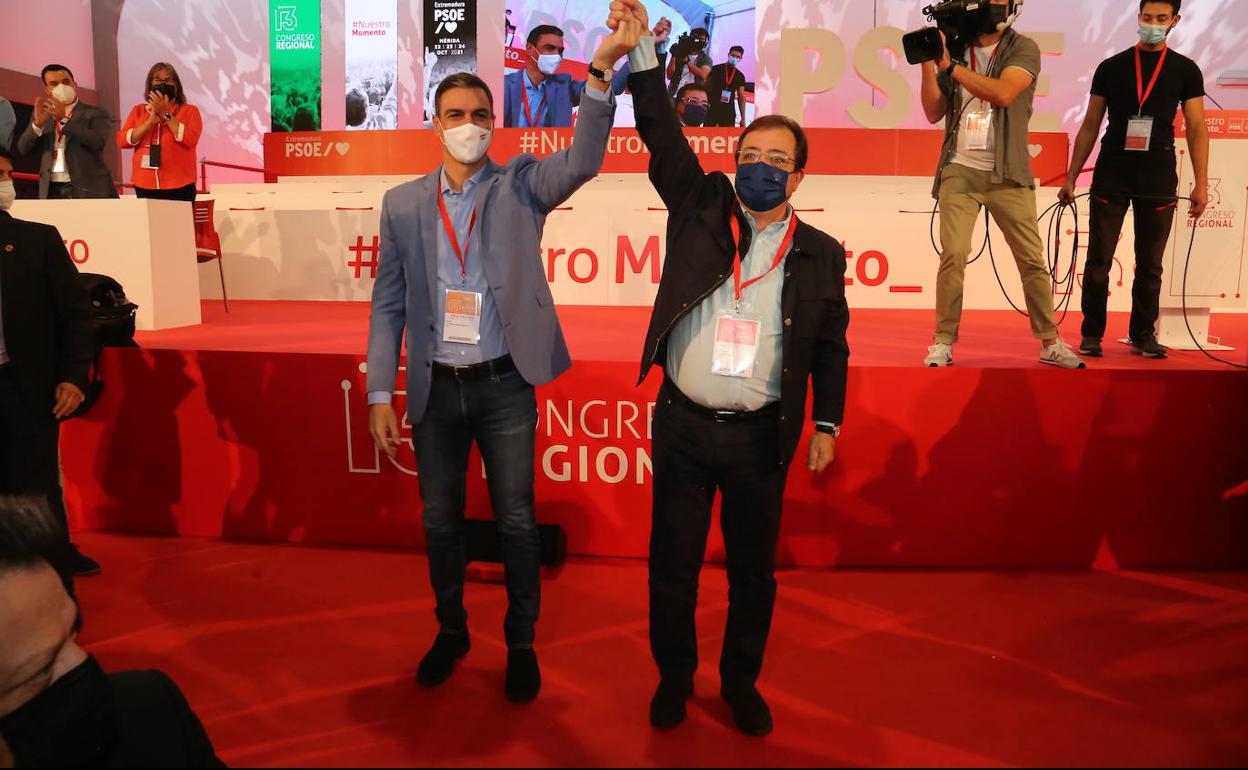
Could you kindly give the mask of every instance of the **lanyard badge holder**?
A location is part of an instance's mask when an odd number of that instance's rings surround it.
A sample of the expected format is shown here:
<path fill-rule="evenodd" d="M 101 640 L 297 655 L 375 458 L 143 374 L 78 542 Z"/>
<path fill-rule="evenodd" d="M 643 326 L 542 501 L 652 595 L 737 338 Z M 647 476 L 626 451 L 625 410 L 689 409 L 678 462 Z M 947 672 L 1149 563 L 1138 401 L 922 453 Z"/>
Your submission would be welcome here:
<path fill-rule="evenodd" d="M 722 104 L 730 104 L 732 97 L 732 84 L 735 79 L 736 69 L 731 67 L 725 67 L 725 82 L 724 87 L 721 91 L 720 100 Z"/>
<path fill-rule="evenodd" d="M 445 207 L 441 190 L 438 192 L 438 207 L 446 235 L 461 267 L 461 289 L 445 289 L 445 305 L 443 329 L 443 342 L 475 345 L 480 344 L 480 328 L 483 297 L 481 292 L 466 290 L 466 257 L 477 218 L 476 210 L 474 209 L 464 246 L 462 249 Z"/>
<path fill-rule="evenodd" d="M 1139 110 L 1136 115 L 1128 119 L 1124 147 L 1126 151 L 1146 152 L 1150 149 L 1154 120 L 1153 116 L 1143 116 L 1143 109 L 1157 82 L 1168 51 L 1168 46 L 1163 48 L 1154 72 L 1146 89 L 1144 88 L 1140 50 L 1138 44 L 1135 50 L 1135 67 Z"/>
<path fill-rule="evenodd" d="M 783 260 L 792 240 L 797 223 L 797 215 L 793 213 L 785 236 L 769 269 L 760 275 L 743 283 L 740 250 L 740 227 L 734 214 L 731 219 L 734 253 L 734 309 L 730 311 L 721 311 L 717 314 L 711 374 L 739 378 L 753 377 L 761 339 L 761 319 L 756 315 L 741 313 L 741 296 L 745 289 L 760 281 L 776 269 Z"/>
<path fill-rule="evenodd" d="M 985 151 L 990 149 L 990 141 L 993 128 L 994 110 L 991 104 L 981 99 L 977 99 L 978 103 L 974 109 L 968 110 L 963 128 L 965 133 L 967 149 Z M 977 72 L 977 56 L 973 47 L 969 52 L 970 68 L 973 72 Z M 999 48 L 996 48 L 990 58 L 985 71 L 986 74 L 991 72 Z"/>

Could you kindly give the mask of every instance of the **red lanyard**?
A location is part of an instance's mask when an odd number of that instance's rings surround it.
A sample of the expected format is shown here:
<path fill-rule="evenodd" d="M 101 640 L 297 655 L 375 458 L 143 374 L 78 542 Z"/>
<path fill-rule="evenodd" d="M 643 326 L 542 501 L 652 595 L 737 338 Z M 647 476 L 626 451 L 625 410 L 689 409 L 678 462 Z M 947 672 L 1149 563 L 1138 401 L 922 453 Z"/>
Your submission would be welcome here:
<path fill-rule="evenodd" d="M 977 59 L 976 50 L 973 45 L 969 50 L 970 68 L 973 72 L 977 72 Z M 993 64 L 1000 49 L 999 43 L 991 55 L 985 70 L 985 75 L 989 75 L 992 70 Z"/>
<path fill-rule="evenodd" d="M 743 290 L 760 281 L 777 268 L 783 260 L 792 241 L 798 221 L 795 211 L 793 212 L 784 238 L 769 269 L 760 275 L 742 283 L 742 269 L 740 253 L 740 226 L 734 213 L 730 220 L 734 249 L 734 299 L 739 303 Z"/>
<path fill-rule="evenodd" d="M 1139 114 L 1143 113 L 1143 108 L 1156 84 L 1168 51 L 1168 46 L 1163 47 L 1157 65 L 1146 90 L 1144 89 L 1140 49 L 1138 44 L 1135 49 L 1135 69 L 1137 81 L 1137 96 L 1139 103 Z"/>
<path fill-rule="evenodd" d="M 731 65 L 725 65 L 725 88 L 730 90 L 735 79 L 736 69 Z"/>
<path fill-rule="evenodd" d="M 466 257 L 472 234 L 477 218 L 477 212 L 474 207 L 465 243 L 462 249 L 446 209 L 441 188 L 439 187 L 437 202 L 443 225 L 449 241 L 461 267 L 461 278 L 466 278 Z"/>
<path fill-rule="evenodd" d="M 529 129 L 538 127 L 535 122 L 533 113 L 530 108 L 530 101 L 527 93 L 529 89 L 525 83 L 521 83 L 522 101 Z M 537 114 L 540 119 L 545 104 L 546 98 L 545 90 L 542 88 L 542 97 L 537 109 Z"/>

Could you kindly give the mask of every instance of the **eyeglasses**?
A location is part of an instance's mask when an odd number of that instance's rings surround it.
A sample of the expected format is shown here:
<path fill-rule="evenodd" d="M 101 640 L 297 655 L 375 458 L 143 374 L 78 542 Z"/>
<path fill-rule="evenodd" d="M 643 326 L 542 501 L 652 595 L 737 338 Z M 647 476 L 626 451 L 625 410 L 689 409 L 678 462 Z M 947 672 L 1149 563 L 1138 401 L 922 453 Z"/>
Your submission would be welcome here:
<path fill-rule="evenodd" d="M 177 81 L 171 78 L 165 79 L 156 78 L 151 81 L 153 85 L 177 85 Z"/>
<path fill-rule="evenodd" d="M 709 101 L 703 100 L 697 100 L 687 97 L 683 99 L 680 102 L 688 106 L 694 106 L 709 107 Z"/>
<path fill-rule="evenodd" d="M 783 168 L 790 165 L 796 166 L 796 160 L 778 152 L 768 152 L 764 153 L 753 149 L 748 149 L 740 152 L 738 156 L 738 162 L 744 164 L 762 162 L 776 167 Z"/>

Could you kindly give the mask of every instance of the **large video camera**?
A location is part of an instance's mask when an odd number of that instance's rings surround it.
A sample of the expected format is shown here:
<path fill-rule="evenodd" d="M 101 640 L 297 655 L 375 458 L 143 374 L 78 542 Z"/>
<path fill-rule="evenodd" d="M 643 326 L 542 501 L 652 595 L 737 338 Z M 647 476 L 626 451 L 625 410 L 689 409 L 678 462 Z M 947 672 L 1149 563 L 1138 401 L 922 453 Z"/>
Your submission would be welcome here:
<path fill-rule="evenodd" d="M 902 37 L 904 51 L 908 62 L 914 64 L 941 59 L 942 51 L 947 48 L 952 58 L 958 60 L 980 34 L 990 34 L 1012 25 L 1020 14 L 1024 0 L 1011 0 L 1006 6 L 1006 17 L 1003 23 L 992 25 L 991 0 L 940 0 L 940 2 L 925 7 L 922 12 L 928 20 L 934 22 L 935 26 L 908 33 Z M 940 39 L 943 31 L 945 39 L 944 45 Z"/>
<path fill-rule="evenodd" d="M 706 42 L 699 37 L 694 37 L 688 32 L 684 32 L 679 35 L 675 43 L 671 46 L 670 51 L 673 57 L 678 58 L 687 58 L 692 55 L 701 52 L 706 47 Z"/>

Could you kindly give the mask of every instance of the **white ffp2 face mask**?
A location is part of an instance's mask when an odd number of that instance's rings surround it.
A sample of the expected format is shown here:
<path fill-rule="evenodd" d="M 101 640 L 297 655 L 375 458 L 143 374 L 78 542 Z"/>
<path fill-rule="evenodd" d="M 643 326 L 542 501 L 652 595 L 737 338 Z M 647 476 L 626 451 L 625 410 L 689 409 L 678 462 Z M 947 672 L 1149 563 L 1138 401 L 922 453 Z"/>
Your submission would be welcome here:
<path fill-rule="evenodd" d="M 16 194 L 13 180 L 0 181 L 0 211 L 6 211 L 10 210 L 16 198 Z"/>
<path fill-rule="evenodd" d="M 73 86 L 63 83 L 54 87 L 51 95 L 63 104 L 72 104 L 76 98 L 76 92 Z"/>
<path fill-rule="evenodd" d="M 476 163 L 487 153 L 492 137 L 492 130 L 480 127 L 472 123 L 468 123 L 449 129 L 443 129 L 441 138 L 450 153 L 457 161 L 469 165 Z"/>
<path fill-rule="evenodd" d="M 555 74 L 562 62 L 563 58 L 560 54 L 542 54 L 537 57 L 537 62 L 539 70 L 546 76 L 550 76 Z"/>

